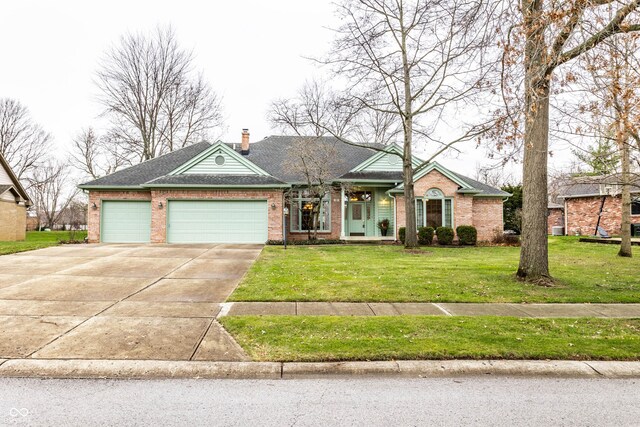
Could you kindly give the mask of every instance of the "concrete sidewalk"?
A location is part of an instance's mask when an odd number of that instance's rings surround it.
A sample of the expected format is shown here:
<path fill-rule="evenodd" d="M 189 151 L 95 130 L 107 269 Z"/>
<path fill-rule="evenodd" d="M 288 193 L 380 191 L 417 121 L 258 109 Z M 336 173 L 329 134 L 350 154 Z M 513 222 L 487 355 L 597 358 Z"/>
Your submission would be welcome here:
<path fill-rule="evenodd" d="M 502 316 L 544 318 L 560 317 L 571 318 L 575 317 L 630 318 L 640 317 L 640 304 L 526 304 L 504 303 L 359 303 L 337 302 L 237 302 L 224 304 L 219 316 L 264 315 L 317 316 L 323 315 L 336 316 L 386 316 L 409 315 L 464 316 Z"/>

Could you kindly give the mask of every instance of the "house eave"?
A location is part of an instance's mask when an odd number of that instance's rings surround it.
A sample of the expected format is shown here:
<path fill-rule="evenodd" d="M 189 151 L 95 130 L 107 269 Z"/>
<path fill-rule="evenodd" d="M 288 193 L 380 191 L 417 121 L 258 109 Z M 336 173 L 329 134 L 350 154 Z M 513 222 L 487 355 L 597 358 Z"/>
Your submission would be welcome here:
<path fill-rule="evenodd" d="M 218 185 L 204 184 L 152 184 L 148 185 L 144 185 L 144 189 L 162 188 L 183 189 L 189 189 L 193 188 L 204 189 L 209 188 L 222 189 L 229 188 L 236 189 L 240 188 L 245 189 L 254 189 L 258 188 L 262 189 L 267 188 L 287 188 L 292 187 L 288 184 L 264 184 L 242 185 L 222 184 Z"/>
<path fill-rule="evenodd" d="M 141 186 L 128 186 L 106 185 L 85 185 L 81 184 L 76 187 L 83 190 L 112 190 L 116 191 L 120 190 L 131 191 L 136 190 L 140 191 L 142 190 L 146 190 L 148 189 Z"/>

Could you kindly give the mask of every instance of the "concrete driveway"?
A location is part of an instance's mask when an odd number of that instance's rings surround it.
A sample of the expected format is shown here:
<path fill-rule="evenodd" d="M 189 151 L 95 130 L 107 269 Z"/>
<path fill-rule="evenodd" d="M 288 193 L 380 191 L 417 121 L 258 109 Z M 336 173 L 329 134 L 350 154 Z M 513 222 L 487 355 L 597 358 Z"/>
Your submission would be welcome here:
<path fill-rule="evenodd" d="M 206 245 L 114 245 L 60 246 L 0 257 L 0 358 L 82 359 L 213 360 L 231 361 L 246 360 L 246 355 L 215 319 L 220 310 L 220 305 L 231 293 L 261 251 L 261 245 L 210 244 Z"/>

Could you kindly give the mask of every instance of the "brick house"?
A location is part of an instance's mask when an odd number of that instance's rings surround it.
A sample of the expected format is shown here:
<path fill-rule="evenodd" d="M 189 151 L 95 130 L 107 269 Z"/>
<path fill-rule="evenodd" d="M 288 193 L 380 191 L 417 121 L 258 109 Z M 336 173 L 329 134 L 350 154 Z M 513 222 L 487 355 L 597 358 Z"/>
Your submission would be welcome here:
<path fill-rule="evenodd" d="M 249 132 L 244 129 L 241 144 L 201 142 L 81 185 L 89 193 L 88 236 L 90 242 L 215 243 L 263 243 L 270 240 L 295 239 L 306 239 L 311 222 L 310 200 L 305 189 L 305 177 L 290 166 L 292 159 L 290 153 L 302 138 L 286 136 L 272 136 L 249 145 Z M 318 237 L 324 239 L 395 241 L 404 222 L 401 150 L 396 146 L 386 147 L 371 145 L 362 147 L 345 144 L 332 137 L 304 138 L 315 146 L 335 152 L 330 161 L 331 191 L 320 203 Z M 503 201 L 509 194 L 451 171 L 434 162 L 416 172 L 415 189 L 417 208 L 417 225 L 444 226 L 472 225 L 477 228 L 479 240 L 489 240 L 495 231 L 503 228 L 502 215 Z M 385 234 L 377 225 L 383 219 L 389 220 L 389 228 Z M 419 159 L 413 158 L 414 166 L 424 163 Z"/>
<path fill-rule="evenodd" d="M 564 226 L 564 235 L 595 235 L 599 214 L 600 218 L 599 226 L 611 235 L 619 235 L 621 228 L 622 206 L 620 182 L 620 176 L 615 175 L 604 177 L 600 176 L 578 177 L 565 178 L 553 197 L 553 201 L 549 204 L 548 227 L 550 234 L 553 226 Z M 640 223 L 640 181 L 636 181 L 631 188 L 632 201 L 631 212 L 631 223 Z"/>
<path fill-rule="evenodd" d="M 2 155 L 0 155 L 0 241 L 16 241 L 25 239 L 27 214 L 26 211 L 31 202 L 26 192 Z"/>

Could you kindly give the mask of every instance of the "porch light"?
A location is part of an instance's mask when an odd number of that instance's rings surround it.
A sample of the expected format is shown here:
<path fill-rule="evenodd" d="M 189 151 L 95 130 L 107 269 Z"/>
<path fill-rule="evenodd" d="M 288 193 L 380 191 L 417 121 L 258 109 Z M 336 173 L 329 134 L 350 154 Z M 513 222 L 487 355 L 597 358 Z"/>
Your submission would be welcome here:
<path fill-rule="evenodd" d="M 161 202 L 159 202 L 158 207 L 160 209 L 164 208 L 163 207 L 163 203 Z"/>
<path fill-rule="evenodd" d="M 92 204 L 92 209 L 94 210 L 98 210 L 96 209 L 98 208 L 95 202 Z"/>
<path fill-rule="evenodd" d="M 276 209 L 276 205 L 277 204 L 273 203 L 271 205 L 272 210 L 275 210 Z"/>

